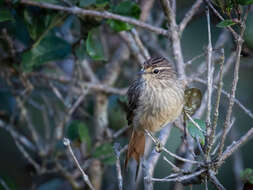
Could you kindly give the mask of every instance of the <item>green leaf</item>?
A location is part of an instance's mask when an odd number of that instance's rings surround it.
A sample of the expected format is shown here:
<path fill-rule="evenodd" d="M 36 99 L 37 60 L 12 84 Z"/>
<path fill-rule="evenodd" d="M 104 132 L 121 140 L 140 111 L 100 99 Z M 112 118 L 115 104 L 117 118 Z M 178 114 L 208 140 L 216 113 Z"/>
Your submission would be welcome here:
<path fill-rule="evenodd" d="M 124 1 L 117 5 L 118 6 L 112 7 L 112 12 L 118 14 L 126 16 L 128 16 L 138 19 L 140 15 L 141 11 L 139 7 L 135 2 L 129 0 L 125 1 Z"/>
<path fill-rule="evenodd" d="M 238 4 L 243 5 L 248 5 L 253 4 L 253 0 L 238 0 Z"/>
<path fill-rule="evenodd" d="M 116 157 L 114 153 L 113 147 L 111 143 L 105 143 L 97 147 L 93 153 L 93 156 L 96 158 L 98 158 L 102 160 L 104 164 L 111 165 L 115 164 L 116 160 Z"/>
<path fill-rule="evenodd" d="M 110 19 L 108 21 L 107 19 L 107 24 L 114 30 L 117 32 L 124 31 L 128 31 L 132 29 L 133 27 L 132 25 L 124 22 Z"/>
<path fill-rule="evenodd" d="M 97 60 L 106 60 L 105 57 L 102 44 L 100 38 L 99 39 L 99 34 L 97 29 L 91 29 L 93 30 L 89 31 L 88 36 L 86 42 L 86 49 L 88 54 L 92 59 Z"/>
<path fill-rule="evenodd" d="M 91 147 L 91 140 L 88 128 L 87 127 L 84 123 L 79 123 L 78 126 L 78 134 L 81 141 L 86 143 L 86 144 L 89 150 Z"/>
<path fill-rule="evenodd" d="M 91 146 L 91 140 L 88 128 L 87 127 L 83 122 L 77 120 L 73 120 L 68 127 L 67 131 L 67 135 L 69 139 L 73 140 L 72 141 L 81 139 L 81 141 L 86 143 L 87 147 L 90 148 Z"/>
<path fill-rule="evenodd" d="M 198 129 L 191 121 L 188 121 L 188 123 L 187 127 L 190 134 L 193 138 L 199 139 L 202 145 L 204 145 L 205 139 L 203 132 Z M 204 121 L 199 119 L 193 119 L 199 126 L 204 132 L 206 129 L 206 125 Z"/>
<path fill-rule="evenodd" d="M 222 28 L 230 26 L 237 24 L 236 23 L 230 19 L 226 20 L 225 20 L 221 22 L 216 25 L 217 27 Z"/>
<path fill-rule="evenodd" d="M 122 2 L 116 6 L 112 7 L 111 11 L 116 14 L 122 15 L 125 16 L 133 17 L 134 18 L 139 19 L 139 18 L 141 11 L 139 7 L 135 2 L 127 0 Z M 107 22 L 112 29 L 118 32 L 121 31 L 126 30 L 130 30 L 134 27 L 133 26 L 127 23 L 121 21 L 117 21 L 112 19 L 109 19 Z"/>
<path fill-rule="evenodd" d="M 248 168 L 246 169 L 240 173 L 240 176 L 242 180 L 246 183 L 248 183 L 253 184 L 253 170 L 250 168 Z"/>
<path fill-rule="evenodd" d="M 4 9 L 0 9 L 0 22 L 9 21 L 14 21 L 14 19 L 10 11 L 11 10 Z"/>
<path fill-rule="evenodd" d="M 31 71 L 34 67 L 39 66 L 47 62 L 52 61 L 61 60 L 67 57 L 71 52 L 71 47 L 69 43 L 68 43 L 64 40 L 58 37 L 52 35 L 48 35 L 43 39 L 40 42 L 37 46 L 22 54 L 22 62 L 21 64 L 24 71 Z"/>

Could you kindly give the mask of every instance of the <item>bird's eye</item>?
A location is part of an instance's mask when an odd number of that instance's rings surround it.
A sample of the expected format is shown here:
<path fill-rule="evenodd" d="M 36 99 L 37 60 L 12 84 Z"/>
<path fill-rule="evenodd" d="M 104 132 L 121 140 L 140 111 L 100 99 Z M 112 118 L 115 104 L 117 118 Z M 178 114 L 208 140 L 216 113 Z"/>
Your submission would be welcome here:
<path fill-rule="evenodd" d="M 154 74 L 158 74 L 159 72 L 159 70 L 158 69 L 154 69 L 153 72 Z"/>

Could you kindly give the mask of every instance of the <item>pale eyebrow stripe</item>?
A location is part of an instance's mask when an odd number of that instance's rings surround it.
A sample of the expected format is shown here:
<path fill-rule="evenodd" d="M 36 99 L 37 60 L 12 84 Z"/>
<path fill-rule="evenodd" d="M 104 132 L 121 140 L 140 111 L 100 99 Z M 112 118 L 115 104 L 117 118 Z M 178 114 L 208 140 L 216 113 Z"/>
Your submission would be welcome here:
<path fill-rule="evenodd" d="M 168 69 L 172 69 L 172 67 L 168 66 L 164 67 L 155 67 L 151 70 L 156 69 L 161 70 Z"/>

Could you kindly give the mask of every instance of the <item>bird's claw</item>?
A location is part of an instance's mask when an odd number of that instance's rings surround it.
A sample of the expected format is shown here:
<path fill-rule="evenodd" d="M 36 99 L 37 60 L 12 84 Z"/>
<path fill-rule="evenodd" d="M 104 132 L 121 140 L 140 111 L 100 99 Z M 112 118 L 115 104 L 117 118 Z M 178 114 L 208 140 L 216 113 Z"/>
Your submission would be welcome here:
<path fill-rule="evenodd" d="M 163 145 L 162 144 L 158 139 L 155 146 L 155 149 L 157 153 L 161 153 L 163 148 Z"/>

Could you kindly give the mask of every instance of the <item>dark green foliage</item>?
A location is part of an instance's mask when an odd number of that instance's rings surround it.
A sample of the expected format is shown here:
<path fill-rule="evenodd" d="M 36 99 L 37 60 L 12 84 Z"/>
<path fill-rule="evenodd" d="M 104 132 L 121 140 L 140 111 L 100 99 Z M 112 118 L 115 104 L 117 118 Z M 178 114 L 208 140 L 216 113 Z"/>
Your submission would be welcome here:
<path fill-rule="evenodd" d="M 200 141 L 202 145 L 204 145 L 205 139 L 205 137 L 202 131 L 199 130 L 195 125 L 195 124 L 190 121 L 188 121 L 187 127 L 190 134 L 193 138 L 199 139 L 199 141 Z M 206 125 L 204 121 L 199 119 L 193 119 L 204 132 L 206 129 Z"/>
<path fill-rule="evenodd" d="M 253 14 L 250 14 L 247 20 L 245 34 L 244 33 L 244 38 L 245 42 L 250 49 L 253 50 L 253 23 L 252 25 L 253 21 Z"/>
<path fill-rule="evenodd" d="M 97 147 L 93 153 L 93 156 L 102 160 L 103 163 L 107 165 L 111 165 L 115 164 L 116 158 L 115 154 L 114 153 L 113 147 L 111 143 L 105 143 Z"/>
<path fill-rule="evenodd" d="M 243 5 L 248 5 L 253 4 L 253 0 L 238 0 L 238 4 Z"/>
<path fill-rule="evenodd" d="M 250 168 L 248 168 L 246 169 L 242 171 L 241 171 L 240 175 L 241 179 L 245 182 L 243 183 L 248 183 L 253 184 L 253 170 Z"/>
<path fill-rule="evenodd" d="M 47 62 L 52 61 L 60 60 L 66 58 L 71 52 L 71 48 L 70 44 L 61 38 L 58 37 L 50 34 L 40 41 L 40 43 L 36 46 L 26 52 L 23 53 L 22 58 L 22 69 L 25 71 L 30 71 L 35 67 L 39 66 Z"/>
<path fill-rule="evenodd" d="M 14 19 L 12 15 L 10 10 L 6 9 L 1 9 L 0 7 L 0 22 L 9 21 L 14 21 Z"/>
<path fill-rule="evenodd" d="M 217 24 L 216 26 L 220 28 L 223 28 L 237 24 L 232 20 L 230 19 L 226 20 L 225 20 Z"/>
<path fill-rule="evenodd" d="M 69 125 L 67 129 L 67 135 L 69 139 L 73 141 L 78 140 L 79 140 L 86 143 L 86 145 L 88 148 L 89 150 L 91 147 L 91 139 L 88 128 L 84 123 L 80 121 L 74 120 Z"/>
<path fill-rule="evenodd" d="M 97 29 L 93 29 L 88 33 L 88 37 L 86 41 L 86 49 L 88 54 L 92 59 L 97 60 L 106 60 L 104 53 L 102 44 L 100 39 L 98 30 Z"/>
<path fill-rule="evenodd" d="M 132 17 L 138 19 L 140 19 L 139 18 L 141 11 L 138 5 L 132 1 L 128 1 L 128 0 L 122 2 L 116 6 L 114 6 L 111 8 L 111 12 L 121 15 Z M 134 27 L 133 26 L 127 23 L 110 19 L 107 22 L 110 26 L 113 29 L 118 32 L 121 31 L 126 30 L 130 30 Z"/>

